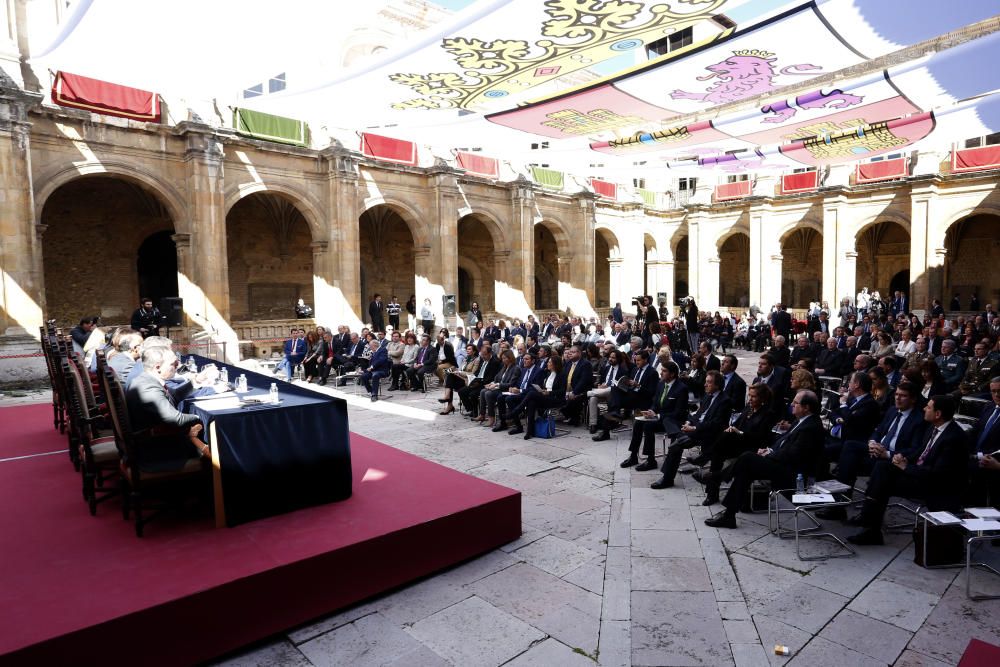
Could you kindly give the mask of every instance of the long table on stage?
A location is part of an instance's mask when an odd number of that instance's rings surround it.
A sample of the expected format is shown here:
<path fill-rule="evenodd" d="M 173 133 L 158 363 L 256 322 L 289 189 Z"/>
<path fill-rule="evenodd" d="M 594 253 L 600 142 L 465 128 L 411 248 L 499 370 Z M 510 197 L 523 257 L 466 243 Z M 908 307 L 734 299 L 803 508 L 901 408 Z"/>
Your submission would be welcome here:
<path fill-rule="evenodd" d="M 345 401 L 295 386 L 270 377 L 195 355 L 199 368 L 208 363 L 227 368 L 231 384 L 241 374 L 247 377 L 249 391 L 238 396 L 267 399 L 271 383 L 276 381 L 280 392 L 280 404 L 241 405 L 236 394 L 229 393 L 185 399 L 182 410 L 199 416 L 205 428 L 202 436 L 211 447 L 216 526 L 232 526 L 265 517 L 349 498 L 352 492 L 352 480 L 347 409 Z"/>

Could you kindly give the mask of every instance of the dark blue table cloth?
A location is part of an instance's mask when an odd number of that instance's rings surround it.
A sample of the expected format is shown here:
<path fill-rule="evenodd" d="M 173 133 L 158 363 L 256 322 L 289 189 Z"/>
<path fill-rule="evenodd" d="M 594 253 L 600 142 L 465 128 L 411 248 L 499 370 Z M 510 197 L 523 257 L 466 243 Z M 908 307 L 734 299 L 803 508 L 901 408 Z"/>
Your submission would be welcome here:
<path fill-rule="evenodd" d="M 210 359 L 195 355 L 199 368 L 208 363 L 227 368 L 232 385 L 240 374 L 246 375 L 249 389 L 243 396 L 267 398 L 271 383 L 276 382 L 280 392 L 281 405 L 220 408 L 218 402 L 203 397 L 185 400 L 181 410 L 198 415 L 205 427 L 203 437 L 217 449 L 225 514 L 225 524 L 230 526 L 306 507 L 349 498 L 352 492 L 348 415 L 345 401 L 292 385 L 269 376 L 248 371 Z M 215 442 L 210 440 L 214 430 Z"/>

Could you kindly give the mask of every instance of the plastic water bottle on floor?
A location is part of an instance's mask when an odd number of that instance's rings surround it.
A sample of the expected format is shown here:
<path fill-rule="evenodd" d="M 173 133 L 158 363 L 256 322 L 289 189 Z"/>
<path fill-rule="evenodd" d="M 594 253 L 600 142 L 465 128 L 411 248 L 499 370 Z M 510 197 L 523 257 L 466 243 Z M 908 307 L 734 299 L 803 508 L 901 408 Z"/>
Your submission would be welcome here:
<path fill-rule="evenodd" d="M 804 480 L 803 474 L 799 473 L 796 478 L 796 493 L 803 493 L 805 489 Z M 271 386 L 274 387 L 274 385 Z"/>
<path fill-rule="evenodd" d="M 269 393 L 269 402 L 273 404 L 279 404 L 279 391 L 276 383 L 271 383 Z"/>

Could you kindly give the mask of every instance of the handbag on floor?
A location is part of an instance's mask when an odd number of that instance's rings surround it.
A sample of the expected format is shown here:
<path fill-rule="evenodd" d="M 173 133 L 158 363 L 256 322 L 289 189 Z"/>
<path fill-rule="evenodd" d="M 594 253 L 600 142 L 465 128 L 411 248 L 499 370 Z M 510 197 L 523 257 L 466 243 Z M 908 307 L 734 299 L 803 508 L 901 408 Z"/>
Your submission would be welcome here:
<path fill-rule="evenodd" d="M 534 435 L 539 438 L 550 439 L 555 436 L 555 419 L 551 416 L 535 418 L 534 427 Z"/>

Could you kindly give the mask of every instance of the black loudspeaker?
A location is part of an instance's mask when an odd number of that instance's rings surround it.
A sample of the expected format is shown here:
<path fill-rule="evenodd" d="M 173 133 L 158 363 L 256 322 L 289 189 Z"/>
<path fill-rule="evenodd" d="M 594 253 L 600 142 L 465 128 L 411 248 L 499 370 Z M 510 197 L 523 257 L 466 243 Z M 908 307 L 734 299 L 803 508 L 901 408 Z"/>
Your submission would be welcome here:
<path fill-rule="evenodd" d="M 183 299 L 179 297 L 165 297 L 160 299 L 159 309 L 163 319 L 163 326 L 172 327 L 181 326 L 183 321 Z"/>
<path fill-rule="evenodd" d="M 450 295 L 443 295 L 443 315 L 447 317 L 455 316 L 457 307 L 456 302 L 456 296 L 452 294 Z"/>

